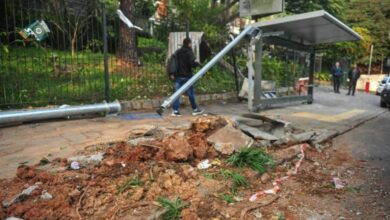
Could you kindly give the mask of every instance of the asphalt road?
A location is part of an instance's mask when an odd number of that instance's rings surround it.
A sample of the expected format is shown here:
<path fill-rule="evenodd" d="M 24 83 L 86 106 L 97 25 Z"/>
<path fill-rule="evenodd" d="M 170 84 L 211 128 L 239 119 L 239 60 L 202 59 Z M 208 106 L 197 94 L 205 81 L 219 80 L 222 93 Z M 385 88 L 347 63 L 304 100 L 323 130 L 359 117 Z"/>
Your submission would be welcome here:
<path fill-rule="evenodd" d="M 341 149 L 346 149 L 350 151 L 354 158 L 364 162 L 361 170 L 362 172 L 358 174 L 358 178 L 362 179 L 362 192 L 361 196 L 365 202 L 359 206 L 356 202 L 347 199 L 347 206 L 352 209 L 365 210 L 368 215 L 366 219 L 378 219 L 372 217 L 374 214 L 383 213 L 382 218 L 379 219 L 390 219 L 390 111 L 389 111 L 382 114 L 376 118 L 363 124 L 360 126 L 334 139 L 333 147 Z"/>
<path fill-rule="evenodd" d="M 390 111 L 382 114 L 376 118 L 363 124 L 356 128 L 345 134 L 340 136 L 334 140 L 335 147 L 339 147 L 343 145 L 347 146 L 351 151 L 352 153 L 357 159 L 366 161 L 371 166 L 379 169 L 383 171 L 384 176 L 386 176 L 388 180 L 390 186 Z"/>

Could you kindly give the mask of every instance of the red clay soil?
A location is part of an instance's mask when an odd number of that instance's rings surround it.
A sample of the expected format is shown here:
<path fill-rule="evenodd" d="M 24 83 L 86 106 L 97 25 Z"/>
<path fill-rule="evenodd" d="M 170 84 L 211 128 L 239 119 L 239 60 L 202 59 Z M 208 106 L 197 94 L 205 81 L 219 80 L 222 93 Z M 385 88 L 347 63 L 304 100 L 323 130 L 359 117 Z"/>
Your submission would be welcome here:
<path fill-rule="evenodd" d="M 217 155 L 207 143 L 206 138 L 221 126 L 221 119 L 217 124 L 211 121 L 202 122 L 202 126 L 195 126 L 190 130 L 158 140 L 140 144 L 134 147 L 124 142 L 117 143 L 107 148 L 102 162 L 98 165 L 82 167 L 78 170 L 66 170 L 58 172 L 43 171 L 41 166 L 21 166 L 17 171 L 17 177 L 10 180 L 0 180 L 0 201 L 4 202 L 8 201 L 28 187 L 35 184 L 39 187 L 21 201 L 0 209 L 0 219 L 11 216 L 27 219 L 159 219 L 163 209 L 156 201 L 158 197 L 166 197 L 172 199 L 180 198 L 186 204 L 181 213 L 181 219 L 258 219 L 259 215 L 264 219 L 356 219 L 355 213 L 351 213 L 344 201 L 350 197 L 359 202 L 359 194 L 350 191 L 346 188 L 338 190 L 331 184 L 332 177 L 338 176 L 351 187 L 358 187 L 357 183 L 361 175 L 357 175 L 361 164 L 349 157 L 347 152 L 334 151 L 331 147 L 320 153 L 310 147 L 306 152 L 306 158 L 297 174 L 282 184 L 280 193 L 276 196 L 266 196 L 254 203 L 247 200 L 254 192 L 272 187 L 272 180 L 285 175 L 295 164 L 297 157 L 269 170 L 269 178 L 261 182 L 261 175 L 249 168 L 236 168 L 224 162 L 226 158 L 218 157 L 223 163 L 205 170 L 199 170 L 193 166 L 195 162 L 205 158 L 213 158 Z M 248 182 L 248 187 L 239 187 L 236 194 L 232 194 L 233 180 L 222 174 L 228 170 L 233 171 L 243 176 Z M 58 159 L 50 163 L 55 166 L 70 166 L 66 159 Z M 40 198 L 44 190 L 54 196 L 50 201 Z M 185 147 L 187 149 L 178 151 L 180 155 L 175 155 L 175 148 Z M 227 204 L 230 199 L 233 204 Z M 356 175 L 349 175 L 353 171 Z"/>

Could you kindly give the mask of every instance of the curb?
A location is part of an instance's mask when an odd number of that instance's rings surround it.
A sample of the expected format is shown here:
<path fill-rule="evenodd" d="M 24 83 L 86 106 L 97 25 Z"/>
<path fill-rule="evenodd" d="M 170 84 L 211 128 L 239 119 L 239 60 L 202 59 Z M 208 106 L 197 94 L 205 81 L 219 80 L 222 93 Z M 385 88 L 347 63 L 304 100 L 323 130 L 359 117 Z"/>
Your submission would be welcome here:
<path fill-rule="evenodd" d="M 345 129 L 340 131 L 330 132 L 330 134 L 320 139 L 322 140 L 314 141 L 313 144 L 321 144 L 337 137 L 347 133 L 360 126 L 372 120 L 373 120 L 386 113 L 389 110 L 384 110 L 376 114 L 368 117 Z"/>
<path fill-rule="evenodd" d="M 122 112 L 127 112 L 137 110 L 151 110 L 159 108 L 165 99 L 166 98 L 160 98 L 156 99 L 135 100 L 127 101 L 120 101 L 122 108 Z M 198 104 L 203 105 L 211 103 L 215 103 L 215 101 L 226 101 L 231 100 L 237 98 L 237 96 L 236 92 L 225 92 L 227 93 L 209 94 L 204 94 L 196 95 L 196 100 Z M 181 99 L 181 104 L 186 106 L 190 104 L 188 98 L 185 97 Z"/>

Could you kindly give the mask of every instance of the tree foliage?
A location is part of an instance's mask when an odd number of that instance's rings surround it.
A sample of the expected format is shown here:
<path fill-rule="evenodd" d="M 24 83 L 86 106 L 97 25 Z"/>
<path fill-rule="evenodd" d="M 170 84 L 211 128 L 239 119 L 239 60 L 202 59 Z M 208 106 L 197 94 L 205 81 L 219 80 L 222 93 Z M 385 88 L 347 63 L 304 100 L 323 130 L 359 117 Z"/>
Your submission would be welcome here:
<path fill-rule="evenodd" d="M 338 43 L 334 45 L 330 45 L 330 47 L 327 51 L 325 55 L 325 59 L 332 61 L 332 62 L 341 58 L 345 58 L 349 59 L 353 63 L 355 63 L 367 65 L 369 61 L 370 49 L 373 41 L 371 34 L 368 29 L 360 27 L 354 27 L 354 31 L 364 38 L 361 41 L 345 42 Z"/>
<path fill-rule="evenodd" d="M 390 56 L 390 32 L 389 28 L 390 26 L 390 1 L 374 0 L 351 0 L 343 15 L 347 23 L 353 26 L 355 30 L 360 31 L 364 39 L 363 42 L 354 44 L 354 47 L 361 46 L 360 57 L 360 61 L 366 64 L 368 59 L 367 57 L 369 52 L 367 50 L 367 43 L 372 43 L 374 46 L 373 62 L 379 62 L 383 60 L 386 56 Z"/>
<path fill-rule="evenodd" d="M 96 1 L 82 0 L 83 1 L 63 0 L 47 0 L 46 3 L 47 9 L 50 13 L 44 15 L 46 19 L 51 21 L 68 39 L 72 56 L 74 56 L 76 51 L 76 47 L 77 41 L 80 38 L 86 33 L 85 29 L 93 17 L 96 6 Z"/>
<path fill-rule="evenodd" d="M 227 22 L 222 19 L 221 21 L 221 14 L 227 15 L 228 18 L 230 13 L 226 13 L 226 10 L 233 10 L 233 14 L 235 9 L 232 9 L 233 5 L 223 5 L 225 4 L 211 5 L 209 0 L 172 0 L 173 5 L 175 13 L 174 14 L 174 19 L 178 21 L 184 22 L 188 22 L 190 26 L 191 31 L 203 31 L 208 38 L 208 42 L 215 45 L 215 44 L 224 43 L 224 40 L 220 39 L 227 39 L 228 32 L 226 27 Z"/>
<path fill-rule="evenodd" d="M 286 0 L 286 11 L 290 13 L 296 14 L 308 12 L 318 10 L 322 10 L 322 9 L 327 11 L 334 15 L 341 15 L 343 11 L 346 6 L 346 1 L 344 0 Z"/>

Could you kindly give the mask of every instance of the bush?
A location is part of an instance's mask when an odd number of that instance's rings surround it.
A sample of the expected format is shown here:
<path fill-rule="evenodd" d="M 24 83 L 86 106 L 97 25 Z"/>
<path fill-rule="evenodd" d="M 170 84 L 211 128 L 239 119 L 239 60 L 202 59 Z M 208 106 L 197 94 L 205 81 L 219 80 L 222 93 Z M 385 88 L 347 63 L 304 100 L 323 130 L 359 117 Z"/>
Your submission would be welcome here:
<path fill-rule="evenodd" d="M 316 80 L 325 81 L 331 81 L 331 74 L 328 72 L 316 72 L 314 75 L 314 76 Z"/>

